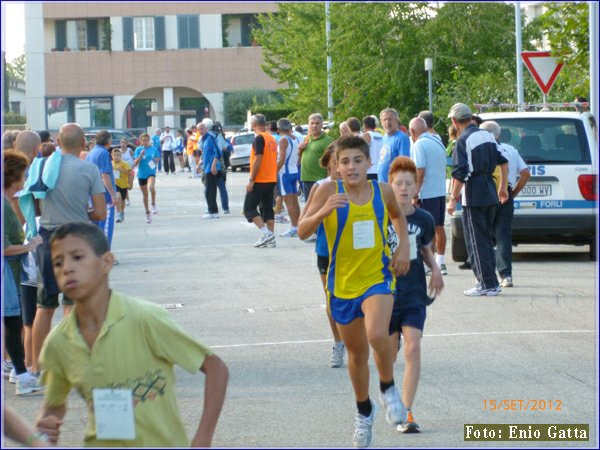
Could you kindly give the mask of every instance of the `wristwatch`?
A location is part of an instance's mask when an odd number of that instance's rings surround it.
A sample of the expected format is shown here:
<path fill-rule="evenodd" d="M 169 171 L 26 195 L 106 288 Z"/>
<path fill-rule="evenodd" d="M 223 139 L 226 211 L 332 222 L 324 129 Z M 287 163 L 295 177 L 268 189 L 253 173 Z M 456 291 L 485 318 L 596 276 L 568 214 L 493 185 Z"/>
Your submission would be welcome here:
<path fill-rule="evenodd" d="M 449 196 L 450 201 L 451 200 L 452 200 L 456 201 L 457 199 L 456 197 L 451 194 Z"/>
<path fill-rule="evenodd" d="M 249 180 L 249 182 L 254 182 L 254 179 L 250 177 Z"/>

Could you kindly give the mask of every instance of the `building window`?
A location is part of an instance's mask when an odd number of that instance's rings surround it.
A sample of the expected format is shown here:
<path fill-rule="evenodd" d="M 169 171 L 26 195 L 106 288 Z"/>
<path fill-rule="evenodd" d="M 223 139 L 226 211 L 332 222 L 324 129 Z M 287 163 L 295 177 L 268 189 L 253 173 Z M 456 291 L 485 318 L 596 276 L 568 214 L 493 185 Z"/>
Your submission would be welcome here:
<path fill-rule="evenodd" d="M 199 15 L 178 15 L 177 18 L 178 46 L 179 49 L 199 48 Z"/>
<path fill-rule="evenodd" d="M 223 33 L 224 37 L 224 41 L 223 45 L 226 47 L 244 47 L 256 45 L 255 44 L 252 39 L 252 30 L 259 25 L 256 14 L 234 14 L 232 15 L 224 15 L 222 20 L 224 25 Z"/>
<path fill-rule="evenodd" d="M 73 51 L 84 51 L 93 47 L 95 49 L 98 45 L 98 37 L 99 33 L 98 26 L 98 20 L 94 19 L 88 20 L 60 20 L 55 22 L 56 42 L 56 50 L 63 51 L 66 49 Z"/>
<path fill-rule="evenodd" d="M 151 17 L 135 17 L 133 20 L 134 42 L 134 46 L 135 50 L 154 50 L 155 46 L 154 41 L 154 19 Z"/>
<path fill-rule="evenodd" d="M 73 122 L 80 124 L 84 128 L 113 128 L 112 111 L 112 98 L 108 97 L 94 98 L 74 98 L 60 97 L 47 99 L 47 128 L 50 130 L 56 130 L 66 123 Z"/>
<path fill-rule="evenodd" d="M 19 115 L 21 114 L 20 110 L 20 106 L 21 102 L 15 101 L 11 101 L 10 104 L 10 110 L 14 113 Z"/>

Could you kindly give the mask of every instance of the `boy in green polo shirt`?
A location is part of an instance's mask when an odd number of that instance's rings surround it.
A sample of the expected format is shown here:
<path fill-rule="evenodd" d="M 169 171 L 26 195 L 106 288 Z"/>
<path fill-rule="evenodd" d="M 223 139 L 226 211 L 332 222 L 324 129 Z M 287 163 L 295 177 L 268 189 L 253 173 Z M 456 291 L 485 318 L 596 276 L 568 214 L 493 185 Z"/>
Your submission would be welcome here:
<path fill-rule="evenodd" d="M 182 330 L 164 309 L 152 304 L 117 293 L 109 288 L 109 274 L 115 259 L 100 228 L 88 223 L 68 223 L 57 228 L 50 241 L 54 273 L 61 291 L 76 303 L 72 311 L 48 336 L 41 353 L 42 381 L 46 388 L 45 399 L 37 426 L 39 432 L 44 433 L 52 444 L 57 443 L 69 393 L 74 387 L 87 403 L 88 413 L 84 442 L 85 446 L 138 447 L 182 447 L 190 445 L 176 404 L 174 366 L 178 365 L 192 373 L 200 369 L 205 375 L 204 406 L 200 423 L 191 442 L 192 447 L 209 447 L 224 400 L 229 372 L 224 362 Z"/>

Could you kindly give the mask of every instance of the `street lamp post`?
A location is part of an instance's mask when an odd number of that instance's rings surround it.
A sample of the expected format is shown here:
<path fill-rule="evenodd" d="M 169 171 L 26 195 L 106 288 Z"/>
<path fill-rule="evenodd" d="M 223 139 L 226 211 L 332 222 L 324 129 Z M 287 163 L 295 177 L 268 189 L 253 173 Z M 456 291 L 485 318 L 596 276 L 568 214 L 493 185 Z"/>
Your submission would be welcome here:
<path fill-rule="evenodd" d="M 433 63 L 432 58 L 425 58 L 425 69 L 428 73 L 428 85 L 429 107 L 429 111 L 433 112 L 432 101 L 432 75 Z"/>

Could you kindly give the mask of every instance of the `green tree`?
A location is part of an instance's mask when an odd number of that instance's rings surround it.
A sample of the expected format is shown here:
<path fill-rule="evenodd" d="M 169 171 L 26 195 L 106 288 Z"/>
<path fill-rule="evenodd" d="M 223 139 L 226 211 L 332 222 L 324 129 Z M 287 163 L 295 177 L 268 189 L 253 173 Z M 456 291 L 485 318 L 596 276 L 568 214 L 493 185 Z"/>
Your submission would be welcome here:
<path fill-rule="evenodd" d="M 589 29 L 588 10 L 589 6 L 587 2 L 566 2 L 562 3 L 543 3 L 547 11 L 532 22 L 532 30 L 538 39 L 546 38 L 553 54 L 565 64 L 552 89 L 551 94 L 555 97 L 570 100 L 579 95 L 589 98 Z"/>
<path fill-rule="evenodd" d="M 6 64 L 8 74 L 11 79 L 25 80 L 25 56 L 26 55 L 22 54 Z"/>
<path fill-rule="evenodd" d="M 225 93 L 224 104 L 225 124 L 243 124 L 246 120 L 247 111 L 250 110 L 256 112 L 259 105 L 271 105 L 281 103 L 281 95 L 268 90 L 258 89 L 252 89 L 250 90 Z"/>

